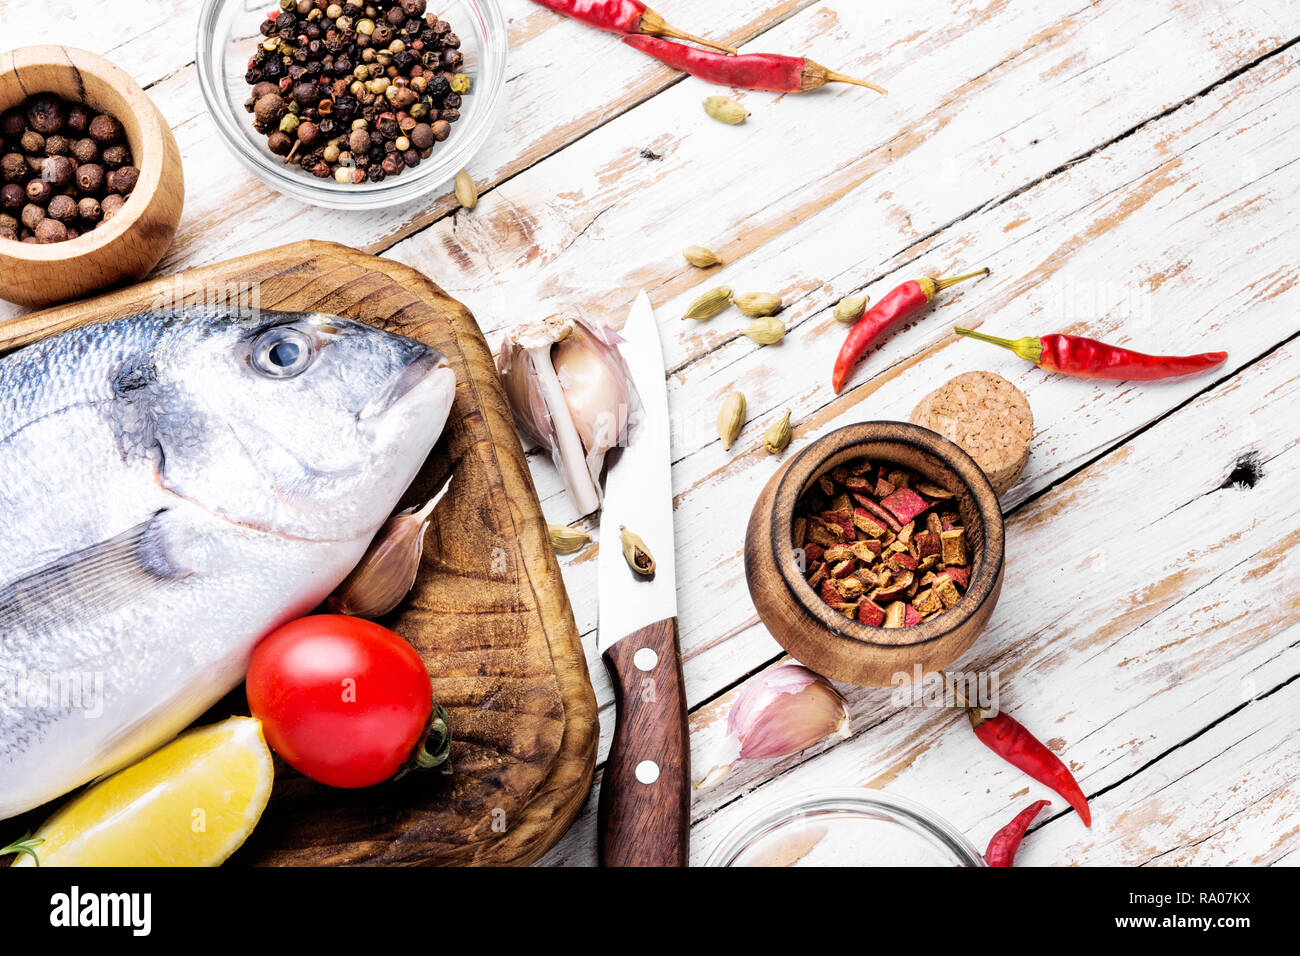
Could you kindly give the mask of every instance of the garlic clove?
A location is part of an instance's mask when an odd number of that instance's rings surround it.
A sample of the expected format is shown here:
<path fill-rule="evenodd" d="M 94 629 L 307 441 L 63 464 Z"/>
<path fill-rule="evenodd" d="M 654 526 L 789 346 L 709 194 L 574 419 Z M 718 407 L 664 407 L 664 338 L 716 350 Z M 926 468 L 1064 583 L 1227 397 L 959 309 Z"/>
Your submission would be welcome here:
<path fill-rule="evenodd" d="M 371 619 L 382 617 L 396 608 L 409 593 L 415 584 L 433 511 L 450 487 L 450 477 L 441 490 L 422 507 L 406 509 L 390 518 L 375 536 L 361 561 L 325 602 L 327 608 L 336 613 Z"/>
<path fill-rule="evenodd" d="M 787 664 L 765 671 L 747 683 L 733 704 L 728 716 L 728 737 L 716 765 L 696 787 L 702 788 L 714 785 L 728 774 L 739 759 L 772 759 L 797 753 L 832 735 L 847 739 L 851 733 L 851 719 L 846 701 L 828 680 L 799 664 Z"/>
<path fill-rule="evenodd" d="M 607 451 L 621 444 L 638 400 L 629 371 L 618 348 L 619 338 L 612 330 L 579 317 L 552 317 L 539 322 L 523 323 L 507 332 L 496 360 L 516 424 L 525 435 L 548 449 L 581 516 L 599 509 L 602 496 L 600 480 Z"/>

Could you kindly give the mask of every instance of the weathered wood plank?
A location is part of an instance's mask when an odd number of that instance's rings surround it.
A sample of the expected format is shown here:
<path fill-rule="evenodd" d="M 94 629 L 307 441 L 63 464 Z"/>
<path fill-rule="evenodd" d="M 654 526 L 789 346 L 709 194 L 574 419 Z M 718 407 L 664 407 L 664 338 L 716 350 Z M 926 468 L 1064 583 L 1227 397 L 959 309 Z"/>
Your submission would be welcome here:
<path fill-rule="evenodd" d="M 1296 614 L 1300 606 L 1300 505 L 1293 492 L 1300 478 L 1300 444 L 1290 420 L 1300 393 L 1300 342 L 1292 341 L 1014 513 L 1008 522 L 1007 579 L 1002 599 L 986 634 L 957 667 L 998 674 L 1000 704 L 1062 753 L 1093 800 L 1094 827 L 1085 832 L 1070 813 L 1045 826 L 1026 862 L 1138 863 L 1194 857 L 1242 864 L 1294 851 L 1300 832 L 1268 821 L 1295 809 L 1285 785 L 1297 763 L 1294 691 L 1273 692 L 1300 675 Z M 959 710 L 898 706 L 888 689 L 847 689 L 857 732 L 853 739 L 779 761 L 742 763 L 721 785 L 696 793 L 693 861 L 698 863 L 731 826 L 766 803 L 823 786 L 882 786 L 932 806 L 982 844 L 1023 802 L 1053 794 L 992 756 L 971 735 Z M 718 754 L 733 691 L 692 714 L 693 763 L 700 778 Z M 585 862 L 590 819 L 586 812 L 548 862 Z M 1233 459 L 1255 454 L 1261 476 L 1252 487 L 1223 486 Z M 1227 825 L 1239 814 L 1260 816 L 1237 840 Z M 1213 757 L 1218 768 L 1194 771 Z"/>

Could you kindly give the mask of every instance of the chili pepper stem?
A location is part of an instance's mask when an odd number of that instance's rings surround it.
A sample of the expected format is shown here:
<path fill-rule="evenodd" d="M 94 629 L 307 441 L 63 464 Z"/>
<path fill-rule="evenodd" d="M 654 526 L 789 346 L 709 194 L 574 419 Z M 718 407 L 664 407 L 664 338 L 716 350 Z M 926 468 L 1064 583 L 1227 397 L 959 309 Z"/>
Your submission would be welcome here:
<path fill-rule="evenodd" d="M 935 280 L 936 291 L 940 291 L 967 280 L 989 274 L 989 269 L 986 267 L 973 272 L 953 277 L 949 277 Z"/>
<path fill-rule="evenodd" d="M 871 82 L 852 77 L 832 71 L 827 71 L 827 81 L 842 83 L 868 88 L 882 95 L 888 95 L 888 90 L 883 87 Z"/>
<path fill-rule="evenodd" d="M 984 333 L 959 327 L 954 327 L 954 332 L 959 335 L 969 337 L 1008 349 L 1018 356 L 1035 364 L 1039 364 L 1042 358 L 1042 344 L 1040 338 L 1033 336 L 1028 336 L 1013 340 L 994 336 Z"/>
<path fill-rule="evenodd" d="M 651 10 L 647 10 L 641 15 L 640 26 L 640 32 L 648 35 L 688 41 L 725 53 L 734 55 L 738 52 L 736 48 L 704 39 L 681 31 L 671 26 L 658 14 Z"/>

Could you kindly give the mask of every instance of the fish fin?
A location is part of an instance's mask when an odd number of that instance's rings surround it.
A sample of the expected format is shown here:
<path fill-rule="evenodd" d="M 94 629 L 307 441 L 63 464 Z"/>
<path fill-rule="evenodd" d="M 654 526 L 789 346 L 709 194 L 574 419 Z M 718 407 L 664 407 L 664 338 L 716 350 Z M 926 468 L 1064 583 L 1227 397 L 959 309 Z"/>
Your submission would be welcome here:
<path fill-rule="evenodd" d="M 167 549 L 164 531 L 167 510 L 157 512 L 152 518 L 116 536 L 61 557 L 0 587 L 0 632 L 7 636 L 15 631 L 38 632 L 73 621 L 89 621 L 124 606 L 146 594 L 188 577 L 192 572 L 174 562 Z"/>

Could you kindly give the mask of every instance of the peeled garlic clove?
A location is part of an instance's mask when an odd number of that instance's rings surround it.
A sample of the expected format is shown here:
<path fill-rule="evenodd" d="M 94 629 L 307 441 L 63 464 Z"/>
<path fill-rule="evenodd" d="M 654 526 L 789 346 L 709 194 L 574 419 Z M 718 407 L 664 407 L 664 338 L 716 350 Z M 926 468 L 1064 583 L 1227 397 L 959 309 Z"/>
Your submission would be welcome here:
<path fill-rule="evenodd" d="M 326 607 L 337 613 L 370 619 L 382 617 L 396 608 L 412 589 L 416 580 L 433 509 L 440 499 L 440 494 L 418 509 L 408 509 L 389 519 L 377 534 L 360 563 L 326 601 Z"/>
<path fill-rule="evenodd" d="M 851 732 L 851 719 L 846 701 L 825 678 L 798 664 L 787 664 L 765 671 L 749 681 L 733 704 L 728 716 L 728 737 L 722 759 L 699 784 L 699 789 L 713 785 L 727 775 L 735 761 L 741 759 L 772 759 L 797 753 L 832 735 L 848 738 Z"/>

